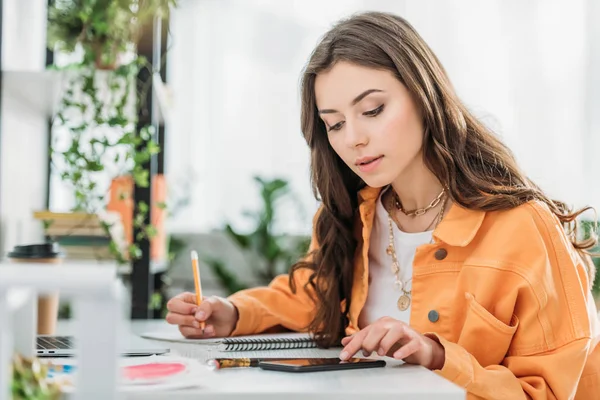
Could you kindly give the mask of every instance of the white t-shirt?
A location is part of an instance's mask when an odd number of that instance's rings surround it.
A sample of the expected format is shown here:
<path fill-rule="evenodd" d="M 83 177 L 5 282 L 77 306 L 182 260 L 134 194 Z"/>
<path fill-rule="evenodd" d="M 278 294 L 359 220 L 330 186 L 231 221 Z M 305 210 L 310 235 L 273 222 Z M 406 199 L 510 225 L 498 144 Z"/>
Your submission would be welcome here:
<path fill-rule="evenodd" d="M 359 318 L 359 325 L 361 329 L 382 317 L 387 316 L 409 323 L 411 307 L 404 311 L 400 311 L 397 307 L 397 301 L 403 292 L 397 290 L 394 284 L 396 277 L 391 269 L 392 259 L 386 252 L 389 242 L 389 232 L 388 213 L 381 202 L 381 194 L 377 202 L 370 242 L 369 255 L 369 286 L 367 299 Z M 396 255 L 400 264 L 400 277 L 405 286 L 405 290 L 410 291 L 412 287 L 412 275 L 414 257 L 417 247 L 431 242 L 433 231 L 429 231 L 417 233 L 407 233 L 400 230 L 396 224 L 392 221 Z"/>

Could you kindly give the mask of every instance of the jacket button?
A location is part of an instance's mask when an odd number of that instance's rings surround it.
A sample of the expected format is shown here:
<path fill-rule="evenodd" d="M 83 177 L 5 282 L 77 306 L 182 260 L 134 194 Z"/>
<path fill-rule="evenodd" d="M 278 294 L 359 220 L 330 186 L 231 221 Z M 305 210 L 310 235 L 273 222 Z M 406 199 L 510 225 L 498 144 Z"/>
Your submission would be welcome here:
<path fill-rule="evenodd" d="M 431 310 L 430 312 L 429 310 L 428 317 L 429 321 L 434 323 L 438 321 L 439 319 L 439 313 L 435 310 Z"/>
<path fill-rule="evenodd" d="M 436 260 L 442 260 L 446 258 L 447 254 L 447 250 L 443 248 L 439 248 L 435 253 L 434 256 Z"/>

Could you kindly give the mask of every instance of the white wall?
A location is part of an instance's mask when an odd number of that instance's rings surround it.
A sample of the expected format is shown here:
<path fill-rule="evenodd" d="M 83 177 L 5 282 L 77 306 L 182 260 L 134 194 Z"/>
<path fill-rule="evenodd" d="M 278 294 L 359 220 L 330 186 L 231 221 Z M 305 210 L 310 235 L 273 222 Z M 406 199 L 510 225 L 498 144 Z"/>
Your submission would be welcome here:
<path fill-rule="evenodd" d="M 46 120 L 12 97 L 4 95 L 2 97 L 0 148 L 0 220 L 2 232 L 0 236 L 0 249 L 2 256 L 16 244 L 27 244 L 38 242 L 43 239 L 43 231 L 40 222 L 33 220 L 32 211 L 42 209 L 45 202 L 47 163 L 48 155 L 46 133 Z"/>
<path fill-rule="evenodd" d="M 588 196 L 596 201 L 595 203 L 600 213 L 600 22 L 600 1 L 594 0 L 588 0 L 588 14 L 586 24 L 586 28 L 588 33 L 586 42 L 588 58 L 587 59 L 587 75 L 586 106 L 588 127 L 586 140 L 587 142 L 585 158 L 586 162 L 584 167 L 590 172 L 586 182 L 589 191 Z"/>
<path fill-rule="evenodd" d="M 587 93 L 591 79 L 587 65 L 588 57 L 600 54 L 600 49 L 586 46 L 593 38 L 593 31 L 587 28 L 593 1 L 580 0 L 574 1 L 486 1 L 468 0 L 439 2 L 434 0 L 407 1 L 406 16 L 438 55 L 463 101 L 491 126 L 512 150 L 524 171 L 548 193 L 571 204 L 582 205 L 590 203 L 600 206 L 600 198 L 590 193 L 589 182 L 592 177 L 586 169 L 586 149 L 592 145 L 589 123 L 594 113 L 587 108 L 593 97 L 600 98 L 600 93 Z"/>
<path fill-rule="evenodd" d="M 290 179 L 303 204 L 310 204 L 308 160 L 309 155 L 298 126 L 297 85 L 304 54 L 310 45 L 305 41 L 306 31 L 291 18 L 272 18 L 267 10 L 262 11 L 246 7 L 243 2 L 223 2 L 209 1 L 183 1 L 181 9 L 176 12 L 172 23 L 173 45 L 169 57 L 168 81 L 174 92 L 175 104 L 167 136 L 166 172 L 170 183 L 190 174 L 195 178 L 192 188 L 192 205 L 168 222 L 178 232 L 193 232 L 219 226 L 226 219 L 235 220 L 238 226 L 244 223 L 239 217 L 242 208 L 254 208 L 260 205 L 257 190 L 250 177 L 255 174 L 270 176 L 278 175 Z M 301 216 L 296 219 L 297 227 L 303 225 Z M 304 52 L 297 52 L 299 46 L 304 47 Z"/>
<path fill-rule="evenodd" d="M 47 13 L 47 0 L 3 0 L 2 34 L 2 70 L 42 70 L 45 66 L 45 53 Z"/>
<path fill-rule="evenodd" d="M 18 86 L 19 82 L 7 82 L 11 78 L 4 74 L 0 117 L 0 259 L 13 245 L 37 242 L 43 239 L 43 232 L 39 223 L 32 218 L 32 211 L 43 208 L 45 200 L 47 165 L 46 117 L 38 110 L 34 109 L 21 97 L 9 94 L 6 88 Z M 42 71 L 45 66 L 45 48 L 46 0 L 5 0 L 3 4 L 2 61 L 2 69 L 13 71 Z M 12 76 L 22 76 L 17 73 Z"/>
<path fill-rule="evenodd" d="M 397 13 L 407 18 L 438 55 L 463 101 L 502 137 L 513 151 L 524 171 L 552 196 L 577 206 L 591 204 L 600 208 L 600 190 L 591 185 L 597 180 L 597 151 L 600 147 L 600 88 L 599 2 L 595 0 L 497 0 L 493 1 L 461 0 L 297 1 L 261 0 L 184 0 L 173 16 L 172 45 L 169 56 L 169 82 L 175 98 L 172 123 L 168 128 L 166 171 L 170 182 L 192 175 L 191 205 L 169 221 L 171 231 L 179 232 L 205 232 L 229 220 L 242 230 L 248 225 L 241 212 L 261 205 L 250 176 L 257 173 L 289 179 L 309 218 L 297 215 L 293 207 L 285 208 L 282 229 L 292 232 L 306 232 L 310 227 L 310 215 L 316 206 L 310 192 L 308 149 L 300 134 L 298 84 L 301 71 L 319 37 L 338 19 L 351 13 L 373 9 Z"/>

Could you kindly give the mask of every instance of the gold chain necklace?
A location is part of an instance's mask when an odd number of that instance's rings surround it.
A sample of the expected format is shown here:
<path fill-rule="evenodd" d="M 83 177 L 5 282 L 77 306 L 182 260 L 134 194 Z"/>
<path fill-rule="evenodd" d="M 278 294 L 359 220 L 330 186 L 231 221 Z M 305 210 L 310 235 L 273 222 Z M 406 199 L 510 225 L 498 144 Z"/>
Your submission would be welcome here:
<path fill-rule="evenodd" d="M 399 260 L 398 260 L 395 248 L 395 243 L 393 229 L 393 223 L 391 214 L 388 210 L 389 240 L 389 244 L 385 252 L 392 257 L 391 271 L 395 276 L 395 280 L 394 285 L 396 289 L 402 292 L 401 296 L 397 299 L 397 306 L 400 311 L 406 311 L 410 305 L 411 301 L 411 291 L 407 290 L 407 285 L 412 279 L 407 280 L 406 282 L 402 282 L 400 275 L 401 269 Z M 432 222 L 436 221 L 435 227 L 437 227 L 443 218 L 447 198 L 444 198 L 440 211 L 436 217 Z M 425 231 L 427 231 L 428 227 Z"/>
<path fill-rule="evenodd" d="M 409 216 L 415 217 L 424 215 L 426 212 L 435 207 L 439 204 L 445 192 L 444 188 L 435 199 L 426 207 L 418 209 L 408 211 L 404 209 L 399 198 L 398 194 L 392 189 L 393 196 L 394 200 L 394 204 L 397 209 L 406 215 Z"/>

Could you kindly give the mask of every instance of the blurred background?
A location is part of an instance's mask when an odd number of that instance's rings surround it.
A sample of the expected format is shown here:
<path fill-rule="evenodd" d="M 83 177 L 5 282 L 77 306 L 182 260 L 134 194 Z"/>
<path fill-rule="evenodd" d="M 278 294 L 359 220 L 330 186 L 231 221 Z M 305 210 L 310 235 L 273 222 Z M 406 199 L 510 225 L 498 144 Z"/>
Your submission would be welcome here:
<path fill-rule="evenodd" d="M 440 58 L 462 100 L 509 145 L 525 172 L 552 196 L 574 206 L 600 206 L 597 155 L 600 143 L 600 0 L 487 0 L 363 0 L 97 0 L 1 0 L 0 250 L 3 256 L 17 245 L 56 241 L 64 249 L 68 260 L 86 262 L 118 262 L 120 273 L 132 292 L 132 318 L 162 317 L 166 299 L 180 291 L 193 289 L 189 251 L 199 251 L 205 293 L 225 295 L 241 288 L 264 284 L 287 269 L 305 250 L 317 204 L 310 187 L 308 150 L 300 132 L 299 80 L 303 66 L 320 37 L 339 19 L 364 10 L 390 11 L 408 19 Z M 591 213 L 584 218 L 588 226 L 596 217 Z M 60 314 L 68 316 L 68 303 Z"/>

